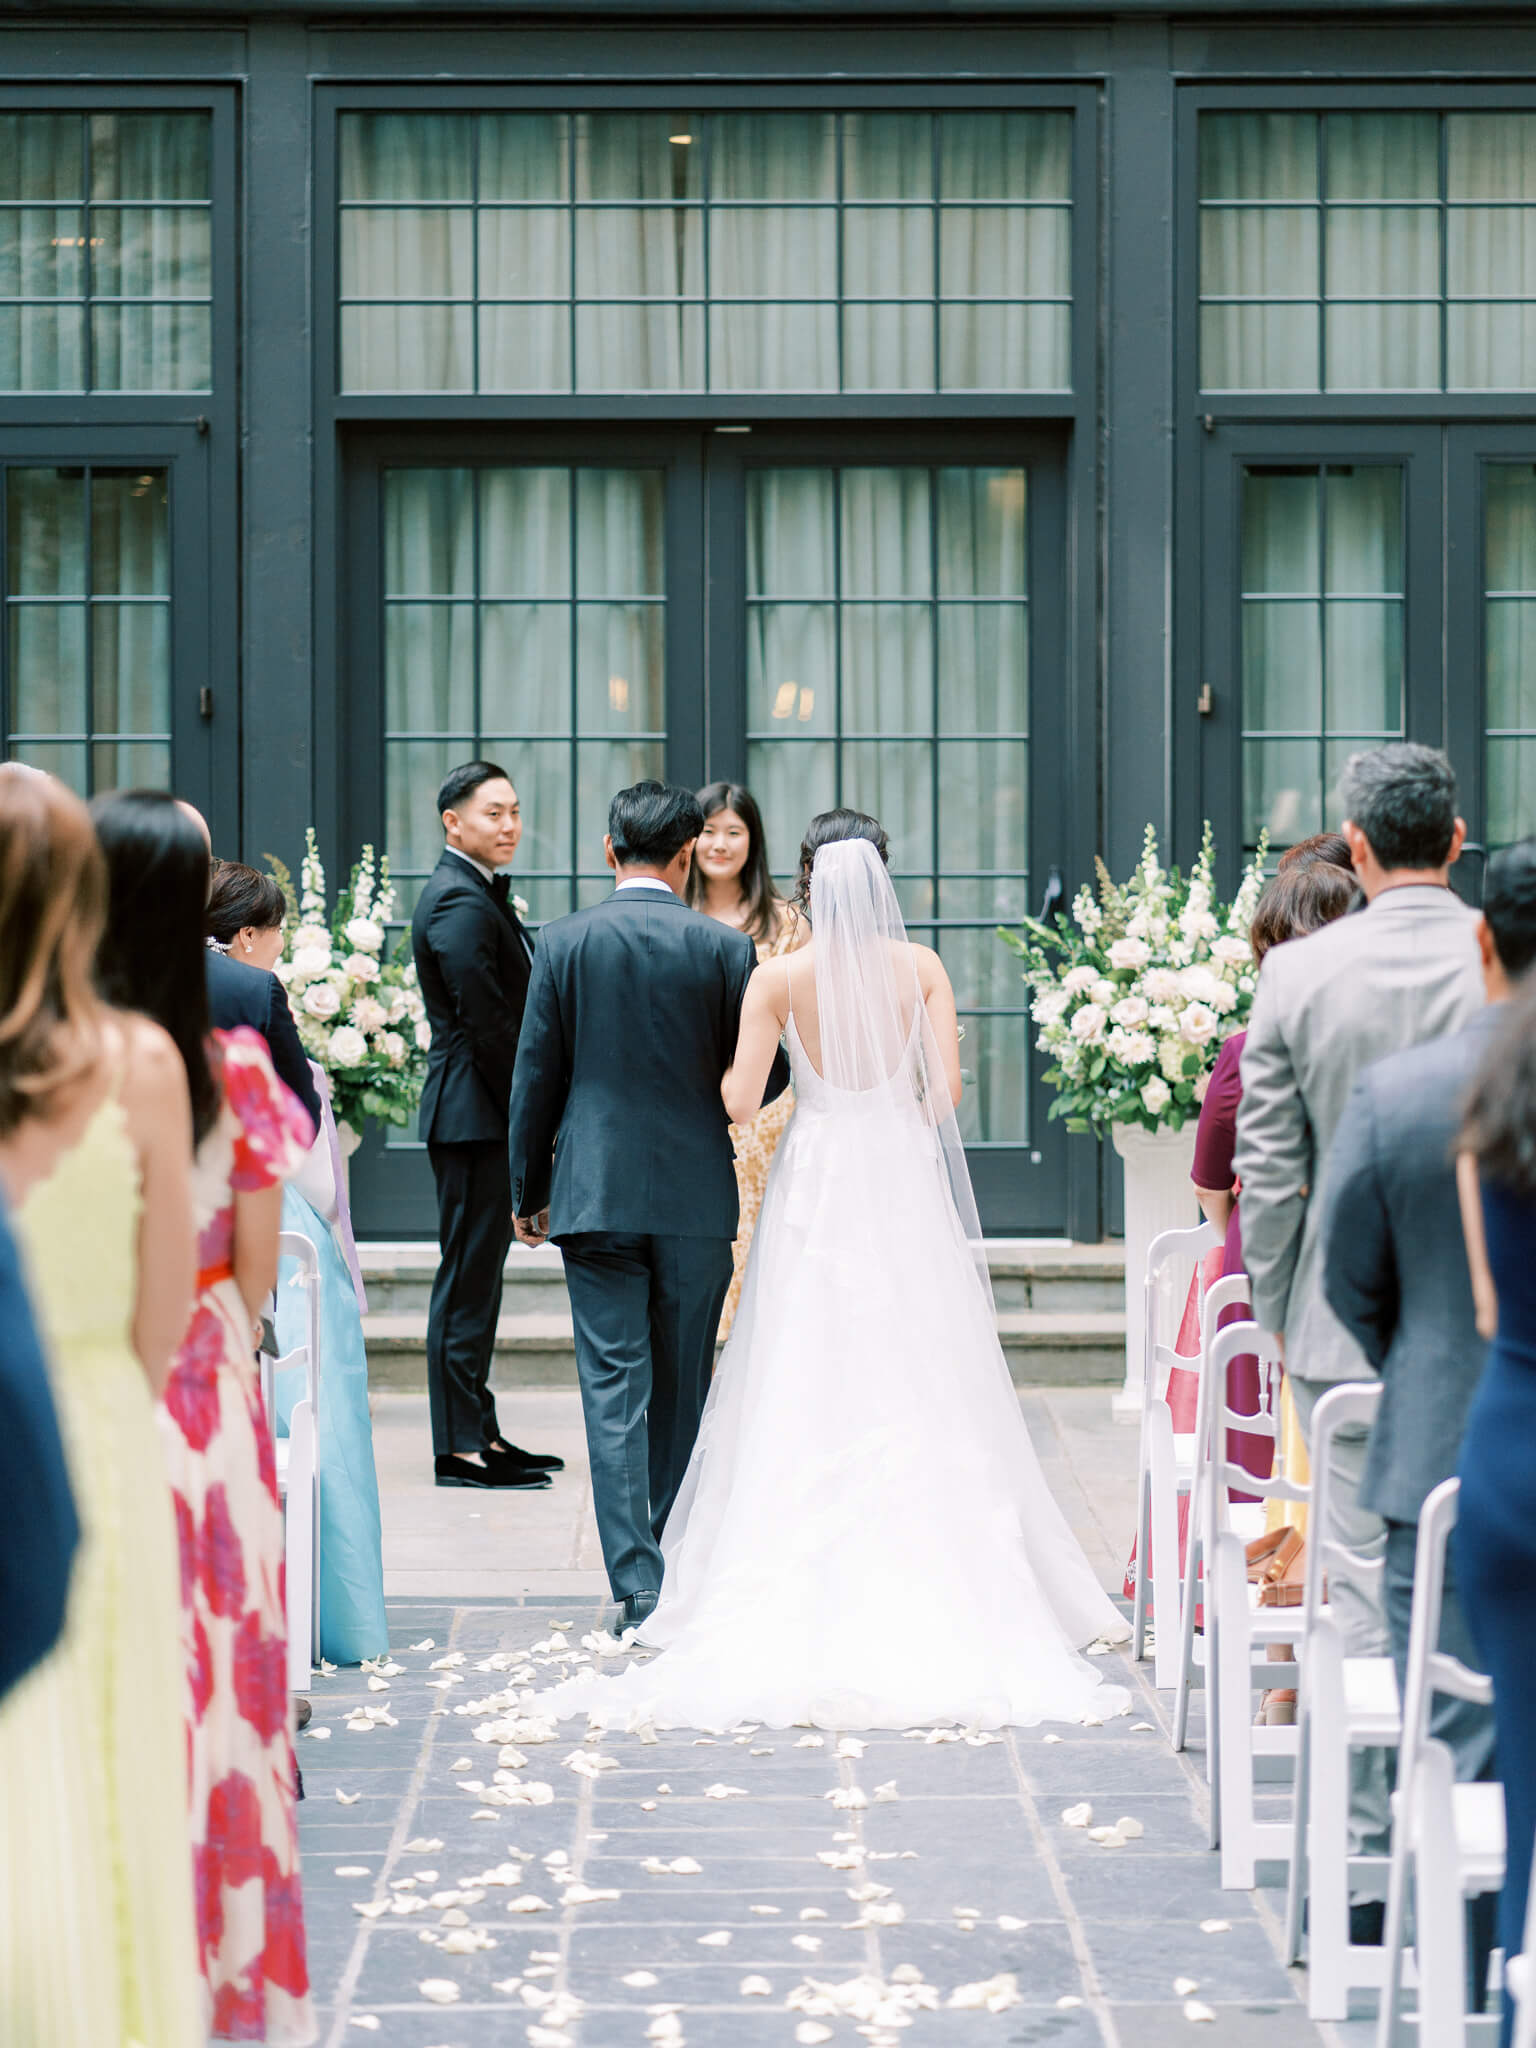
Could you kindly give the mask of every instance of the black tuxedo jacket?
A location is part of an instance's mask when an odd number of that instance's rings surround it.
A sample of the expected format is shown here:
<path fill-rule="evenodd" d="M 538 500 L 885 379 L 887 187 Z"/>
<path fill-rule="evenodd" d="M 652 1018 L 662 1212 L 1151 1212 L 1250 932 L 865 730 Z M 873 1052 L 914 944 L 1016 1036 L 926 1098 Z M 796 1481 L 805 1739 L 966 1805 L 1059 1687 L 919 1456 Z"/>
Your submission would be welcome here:
<path fill-rule="evenodd" d="M 242 963 L 210 948 L 206 953 L 206 978 L 211 1021 L 216 1028 L 228 1030 L 244 1024 L 253 1028 L 265 1039 L 276 1073 L 305 1106 L 318 1132 L 322 1120 L 321 1107 L 307 1055 L 302 1046 L 283 985 L 274 973 Z"/>
<path fill-rule="evenodd" d="M 644 888 L 618 890 L 607 900 L 548 925 L 539 934 L 512 1091 L 509 1160 L 515 1214 L 528 1217 L 550 1207 L 552 1236 L 594 1233 L 734 1238 L 739 1214 L 733 1150 L 719 1085 L 735 1054 L 742 1000 L 757 959 L 750 938 L 687 908 L 672 892 Z M 771 1100 L 788 1084 L 788 1068 L 781 1054 L 766 1092 Z"/>
<path fill-rule="evenodd" d="M 526 933 L 511 906 L 499 904 L 488 881 L 465 860 L 445 848 L 418 901 L 412 923 L 413 952 L 432 1037 L 418 1127 L 425 1143 L 505 1141 L 512 1078 L 530 973 L 530 949 Z"/>

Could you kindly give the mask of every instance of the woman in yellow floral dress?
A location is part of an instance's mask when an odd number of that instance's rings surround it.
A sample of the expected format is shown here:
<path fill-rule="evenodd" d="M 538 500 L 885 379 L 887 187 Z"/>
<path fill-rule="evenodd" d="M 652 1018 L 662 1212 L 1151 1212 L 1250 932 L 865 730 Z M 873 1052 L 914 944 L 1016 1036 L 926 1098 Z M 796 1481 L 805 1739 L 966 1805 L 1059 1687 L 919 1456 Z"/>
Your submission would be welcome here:
<path fill-rule="evenodd" d="M 795 909 L 780 896 L 769 870 L 761 813 L 749 791 L 740 785 L 717 781 L 697 793 L 705 820 L 690 873 L 688 901 L 693 908 L 747 934 L 755 943 L 759 963 L 804 945 L 809 932 Z M 740 1295 L 743 1274 L 773 1156 L 795 1104 L 788 1089 L 748 1123 L 731 1127 L 741 1211 L 733 1250 L 733 1277 L 721 1319 L 720 1342 L 729 1338 Z"/>

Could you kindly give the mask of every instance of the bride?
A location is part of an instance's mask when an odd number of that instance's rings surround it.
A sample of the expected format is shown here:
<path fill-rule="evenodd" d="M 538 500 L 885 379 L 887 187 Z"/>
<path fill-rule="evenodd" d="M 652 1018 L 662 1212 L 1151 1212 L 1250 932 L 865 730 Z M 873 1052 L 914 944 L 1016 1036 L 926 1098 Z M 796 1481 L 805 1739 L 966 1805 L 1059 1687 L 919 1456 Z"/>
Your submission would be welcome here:
<path fill-rule="evenodd" d="M 735 1061 L 720 1090 L 733 1118 L 758 1102 L 782 1033 L 787 1042 L 798 1104 L 772 1168 L 733 1334 L 715 1378 L 691 1462 L 665 1531 L 662 1597 L 634 1646 L 661 1653 L 610 1678 L 588 1673 L 536 1698 L 535 1712 L 590 1715 L 604 1725 L 727 1729 L 744 1719 L 849 1730 L 947 1722 L 986 1728 L 1123 1713 L 1127 1700 L 1078 1651 L 1092 1640 L 1129 1634 L 1047 1490 L 999 1345 L 983 1247 L 954 1113 L 962 1083 L 953 989 L 936 953 L 907 941 L 878 821 L 847 810 L 815 818 L 802 849 L 801 900 L 808 899 L 811 944 L 759 966 L 748 986 Z"/>

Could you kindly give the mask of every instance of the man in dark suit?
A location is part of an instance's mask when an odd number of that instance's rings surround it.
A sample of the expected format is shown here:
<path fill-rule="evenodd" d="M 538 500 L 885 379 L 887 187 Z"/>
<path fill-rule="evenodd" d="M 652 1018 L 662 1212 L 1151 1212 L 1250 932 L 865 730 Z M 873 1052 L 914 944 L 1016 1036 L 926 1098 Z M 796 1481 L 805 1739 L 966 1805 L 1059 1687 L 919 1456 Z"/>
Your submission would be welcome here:
<path fill-rule="evenodd" d="M 611 1588 L 621 1607 L 614 1633 L 640 1625 L 654 1608 L 663 1576 L 659 1538 L 691 1455 L 710 1381 L 720 1315 L 731 1277 L 738 1199 L 728 1119 L 718 1090 L 735 1052 L 740 1010 L 756 954 L 747 936 L 689 910 L 681 899 L 703 817 L 692 793 L 646 781 L 614 797 L 606 855 L 619 880 L 611 898 L 546 926 L 539 935 L 513 1084 L 509 1141 L 511 1181 L 519 1239 L 560 1243 L 571 1300 L 597 1522 Z M 766 1090 L 771 1099 L 788 1083 L 782 1055 Z"/>
<path fill-rule="evenodd" d="M 1360 1501 L 1386 1525 L 1384 1593 L 1389 1637 L 1401 1684 L 1406 1666 L 1419 1514 L 1426 1496 L 1456 1469 L 1466 1416 L 1483 1367 L 1485 1346 L 1477 1331 L 1452 1156 L 1468 1087 L 1500 1025 L 1500 1005 L 1536 959 L 1536 840 L 1527 839 L 1495 856 L 1488 867 L 1482 917 L 1476 929 L 1489 1005 L 1460 1030 L 1373 1063 L 1357 1079 L 1333 1140 L 1323 1232 L 1325 1292 L 1332 1310 L 1382 1378 L 1382 1400 L 1367 1446 Z M 1450 1747 L 1464 1781 L 1488 1775 L 1494 1747 L 1491 1710 L 1441 1696 L 1436 1699 L 1431 1731 Z M 1448 1557 L 1440 1644 L 1475 1669 L 1480 1662 L 1460 1607 Z M 1474 1917 L 1474 1949 L 1485 1957 L 1493 1940 L 1492 1895 Z"/>
<path fill-rule="evenodd" d="M 564 1460 L 521 1450 L 502 1438 L 489 1385 L 505 1261 L 513 1233 L 507 1154 L 508 1103 L 529 975 L 530 943 L 510 899 L 510 880 L 495 871 L 512 861 L 522 832 L 518 795 L 502 767 L 476 760 L 449 771 L 437 796 L 447 844 L 414 909 L 412 939 L 419 984 L 432 1034 L 419 1122 L 436 1181 L 441 1255 L 428 1314 L 428 1377 L 436 1477 L 438 1485 L 540 1488 Z"/>

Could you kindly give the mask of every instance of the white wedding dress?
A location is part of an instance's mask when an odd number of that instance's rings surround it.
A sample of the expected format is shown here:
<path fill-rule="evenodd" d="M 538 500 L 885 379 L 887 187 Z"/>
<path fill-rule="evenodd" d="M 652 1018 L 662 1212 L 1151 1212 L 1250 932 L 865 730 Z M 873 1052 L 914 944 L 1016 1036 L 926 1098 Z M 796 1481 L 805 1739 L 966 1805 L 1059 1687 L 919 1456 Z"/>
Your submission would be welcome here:
<path fill-rule="evenodd" d="M 945 1723 L 986 1728 L 1120 1714 L 1128 1698 L 1078 1652 L 1096 1638 L 1125 1639 L 1129 1628 L 1096 1579 L 1043 1478 L 996 1335 L 994 1313 L 969 1185 L 938 1057 L 889 877 L 867 841 L 821 848 L 812 879 L 813 973 L 790 955 L 792 1009 L 786 1036 L 798 1103 L 772 1167 L 732 1337 L 718 1368 L 687 1474 L 663 1536 L 665 1582 L 642 1641 L 661 1653 L 612 1676 L 587 1673 L 533 1699 L 535 1712 L 590 1715 L 605 1725 L 728 1729 L 740 1721 L 853 1730 Z M 800 1034 L 801 1015 L 821 1057 L 814 1063 Z"/>

